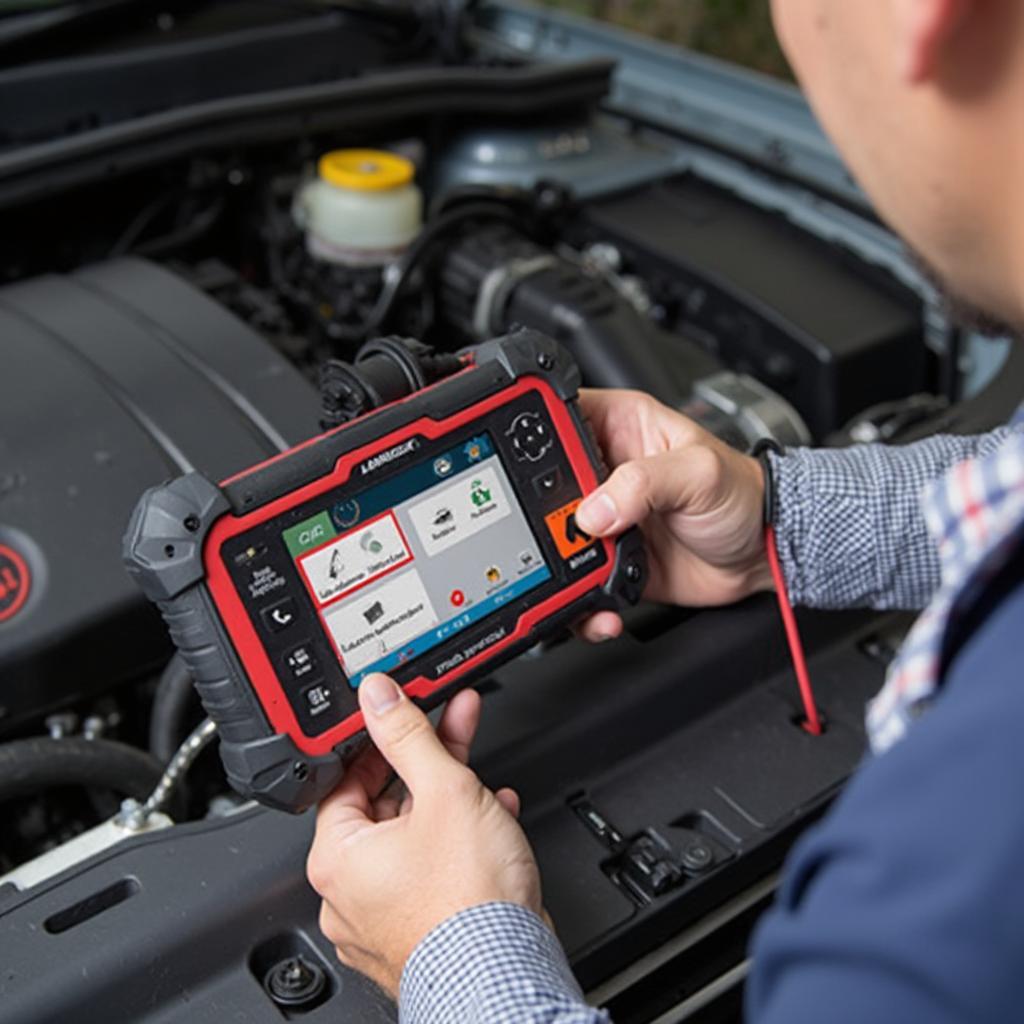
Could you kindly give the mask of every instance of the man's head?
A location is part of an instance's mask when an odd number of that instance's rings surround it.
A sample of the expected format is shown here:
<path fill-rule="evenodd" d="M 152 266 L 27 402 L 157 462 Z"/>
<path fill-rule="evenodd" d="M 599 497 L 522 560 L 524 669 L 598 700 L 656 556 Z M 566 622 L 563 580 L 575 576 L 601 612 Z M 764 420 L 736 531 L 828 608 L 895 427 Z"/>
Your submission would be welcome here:
<path fill-rule="evenodd" d="M 1011 324 L 1024 325 L 1024 16 L 1022 0 L 773 0 L 773 12 L 780 39 L 821 121 L 882 216 L 908 242 L 956 301 Z"/>

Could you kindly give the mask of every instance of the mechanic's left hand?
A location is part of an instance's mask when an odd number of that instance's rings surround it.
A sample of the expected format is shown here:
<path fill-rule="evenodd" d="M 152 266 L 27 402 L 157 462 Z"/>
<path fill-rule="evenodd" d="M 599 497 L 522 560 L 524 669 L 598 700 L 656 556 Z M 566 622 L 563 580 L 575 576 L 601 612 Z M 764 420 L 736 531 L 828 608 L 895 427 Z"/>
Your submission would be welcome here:
<path fill-rule="evenodd" d="M 465 764 L 480 715 L 480 697 L 472 690 L 463 691 L 450 702 L 436 733 L 424 713 L 386 676 L 375 674 L 364 679 L 357 694 L 374 745 L 356 759 L 338 789 L 321 804 L 307 867 L 309 882 L 323 899 L 319 924 L 343 963 L 360 971 L 396 997 L 403 968 L 414 948 L 433 928 L 461 910 L 492 901 L 514 902 L 543 915 L 538 868 L 517 818 L 519 802 L 513 790 L 489 791 Z M 403 798 L 382 791 L 393 767 L 408 792 Z"/>

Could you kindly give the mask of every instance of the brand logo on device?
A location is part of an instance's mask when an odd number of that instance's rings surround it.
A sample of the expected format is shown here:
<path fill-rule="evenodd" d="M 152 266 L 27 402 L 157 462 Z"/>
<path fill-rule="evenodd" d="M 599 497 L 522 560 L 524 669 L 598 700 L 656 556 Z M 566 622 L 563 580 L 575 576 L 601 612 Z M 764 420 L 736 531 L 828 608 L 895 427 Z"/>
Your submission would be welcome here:
<path fill-rule="evenodd" d="M 360 473 L 365 476 L 417 450 L 422 442 L 417 438 L 413 438 L 367 459 L 360 467 Z"/>

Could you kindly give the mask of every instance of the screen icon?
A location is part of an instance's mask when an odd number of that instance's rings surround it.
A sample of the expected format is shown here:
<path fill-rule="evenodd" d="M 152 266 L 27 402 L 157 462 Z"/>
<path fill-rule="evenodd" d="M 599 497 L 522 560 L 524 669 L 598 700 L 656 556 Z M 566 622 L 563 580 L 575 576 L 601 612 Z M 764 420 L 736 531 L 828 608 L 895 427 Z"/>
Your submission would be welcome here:
<path fill-rule="evenodd" d="M 354 525 L 358 522 L 361 515 L 361 510 L 358 502 L 355 498 L 337 503 L 332 510 L 332 517 L 339 529 L 346 529 Z"/>
<path fill-rule="evenodd" d="M 366 552 L 372 555 L 380 554 L 383 549 L 381 541 L 377 538 L 372 530 L 367 530 L 361 537 L 359 543 L 361 548 Z"/>
<path fill-rule="evenodd" d="M 492 565 L 486 569 L 485 575 L 488 583 L 492 585 L 499 583 L 502 579 L 503 574 L 498 566 Z"/>
<path fill-rule="evenodd" d="M 333 580 L 337 580 L 344 571 L 345 567 L 344 562 L 342 561 L 340 549 L 335 549 L 331 557 L 328 568 L 328 576 Z"/>
<path fill-rule="evenodd" d="M 465 602 L 465 596 L 464 592 L 458 589 L 456 589 L 451 592 L 450 599 L 451 604 L 456 607 L 461 607 Z"/>
<path fill-rule="evenodd" d="M 450 457 L 446 456 L 441 456 L 435 460 L 433 467 L 437 476 L 444 477 L 450 474 L 453 468 L 453 463 Z"/>
<path fill-rule="evenodd" d="M 492 501 L 492 496 L 490 488 L 486 487 L 482 481 L 478 479 L 474 479 L 471 484 L 470 498 L 475 507 L 480 508 Z"/>

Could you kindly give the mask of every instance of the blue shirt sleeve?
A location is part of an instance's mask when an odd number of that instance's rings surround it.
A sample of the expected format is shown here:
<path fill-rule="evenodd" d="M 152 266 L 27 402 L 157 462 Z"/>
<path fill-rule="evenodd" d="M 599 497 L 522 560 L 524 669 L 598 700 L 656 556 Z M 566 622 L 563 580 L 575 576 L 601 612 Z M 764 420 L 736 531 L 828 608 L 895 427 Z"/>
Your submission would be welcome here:
<path fill-rule="evenodd" d="M 932 1024 L 996 1024 L 1020 1018 L 1024 956 L 1024 800 L 1020 794 L 1024 768 L 1024 678 L 1021 673 L 1020 636 L 1024 626 L 1024 587 L 1018 587 L 989 617 L 953 662 L 941 697 L 899 745 L 861 768 L 824 824 L 803 840 L 792 858 L 774 910 L 764 920 L 753 943 L 754 965 L 747 991 L 749 1024 L 847 1024 L 928 1021 Z"/>

